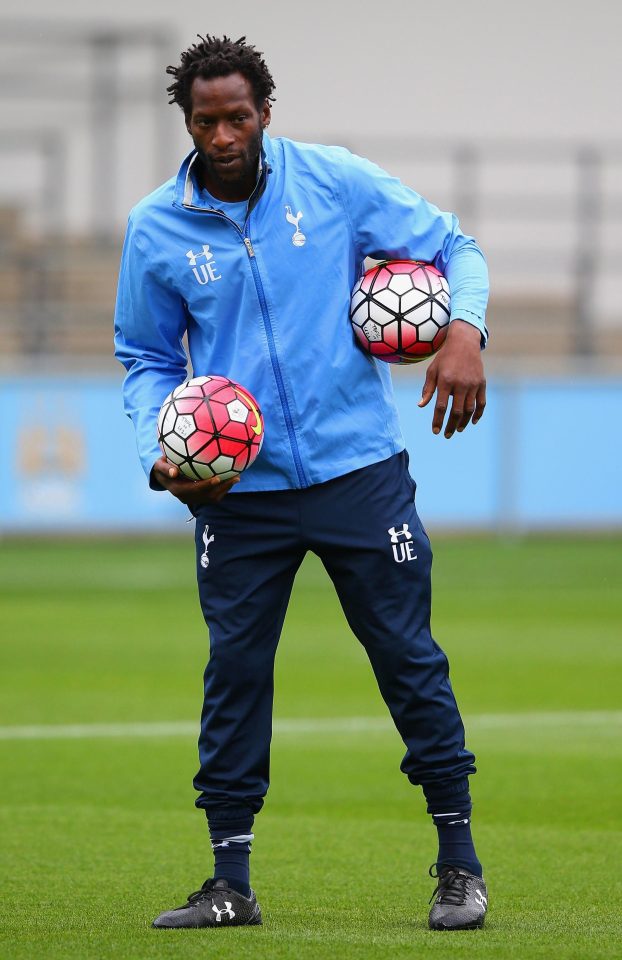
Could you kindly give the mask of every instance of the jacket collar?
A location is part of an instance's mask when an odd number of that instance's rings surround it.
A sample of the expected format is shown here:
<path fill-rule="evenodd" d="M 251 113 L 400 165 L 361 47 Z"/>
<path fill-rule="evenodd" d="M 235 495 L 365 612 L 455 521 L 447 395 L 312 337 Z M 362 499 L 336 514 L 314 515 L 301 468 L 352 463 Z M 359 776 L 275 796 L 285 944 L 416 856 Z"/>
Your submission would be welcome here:
<path fill-rule="evenodd" d="M 189 208 L 201 207 L 210 210 L 203 199 L 195 178 L 194 167 L 198 159 L 198 152 L 194 150 L 185 157 L 177 176 L 173 204 Z M 273 167 L 274 153 L 274 147 L 268 135 L 264 131 L 262 149 L 260 156 L 257 182 L 250 199 L 249 208 L 254 207 L 265 190 L 268 175 Z"/>

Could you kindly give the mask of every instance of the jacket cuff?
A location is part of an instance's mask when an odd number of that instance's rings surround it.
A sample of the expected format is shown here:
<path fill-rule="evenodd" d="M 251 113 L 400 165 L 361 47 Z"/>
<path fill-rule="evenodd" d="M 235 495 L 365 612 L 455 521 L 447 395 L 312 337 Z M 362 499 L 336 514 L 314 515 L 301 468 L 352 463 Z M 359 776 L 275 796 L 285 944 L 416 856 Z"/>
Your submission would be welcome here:
<path fill-rule="evenodd" d="M 481 349 L 485 349 L 489 335 L 483 316 L 481 317 L 467 309 L 455 308 L 451 310 L 450 322 L 461 320 L 473 326 L 479 330 L 481 338 Z"/>
<path fill-rule="evenodd" d="M 165 489 L 155 478 L 153 467 L 152 467 L 148 477 L 150 489 L 160 492 L 164 491 Z"/>

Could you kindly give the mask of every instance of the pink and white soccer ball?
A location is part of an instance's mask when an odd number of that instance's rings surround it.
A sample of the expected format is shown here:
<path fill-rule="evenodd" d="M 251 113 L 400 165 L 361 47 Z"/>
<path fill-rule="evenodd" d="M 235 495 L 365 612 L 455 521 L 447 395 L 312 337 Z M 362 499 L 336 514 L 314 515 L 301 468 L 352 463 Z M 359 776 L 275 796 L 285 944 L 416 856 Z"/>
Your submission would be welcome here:
<path fill-rule="evenodd" d="M 160 410 L 157 424 L 158 440 L 167 459 L 178 466 L 183 475 L 194 480 L 208 479 L 217 476 L 226 479 L 237 476 L 251 465 L 260 451 L 264 435 L 264 422 L 258 403 L 248 391 L 230 379 L 220 376 L 201 376 L 187 380 L 172 391 L 165 399 Z"/>
<path fill-rule="evenodd" d="M 356 284 L 352 292 L 350 316 L 356 340 L 365 351 L 378 359 L 391 363 L 412 363 L 422 361 L 436 353 L 446 338 L 450 316 L 450 294 L 448 282 L 438 269 L 431 264 L 409 260 L 383 261 L 367 271 Z"/>

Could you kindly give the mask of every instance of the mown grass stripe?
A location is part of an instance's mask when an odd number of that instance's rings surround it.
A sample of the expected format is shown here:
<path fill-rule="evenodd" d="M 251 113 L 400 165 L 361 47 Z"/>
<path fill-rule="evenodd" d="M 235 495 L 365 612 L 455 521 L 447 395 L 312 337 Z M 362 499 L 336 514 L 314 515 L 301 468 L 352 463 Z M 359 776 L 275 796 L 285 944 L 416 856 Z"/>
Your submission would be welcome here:
<path fill-rule="evenodd" d="M 199 723 L 190 721 L 164 722 L 95 723 L 83 724 L 8 726 L 0 727 L 0 740 L 83 739 L 197 736 Z M 465 723 L 469 729 L 555 728 L 588 728 L 598 726 L 622 725 L 622 711 L 551 711 L 478 714 L 465 717 Z M 319 718 L 277 718 L 274 722 L 274 732 L 278 734 L 313 735 L 353 734 L 389 731 L 394 727 L 389 717 L 339 717 Z"/>

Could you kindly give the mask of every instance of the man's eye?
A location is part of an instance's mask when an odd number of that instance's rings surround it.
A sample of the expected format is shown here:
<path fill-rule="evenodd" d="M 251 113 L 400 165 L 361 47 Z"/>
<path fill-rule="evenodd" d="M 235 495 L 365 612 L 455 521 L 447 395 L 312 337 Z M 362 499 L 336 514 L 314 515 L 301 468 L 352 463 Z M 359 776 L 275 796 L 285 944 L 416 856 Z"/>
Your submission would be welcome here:
<path fill-rule="evenodd" d="M 240 115 L 235 118 L 236 122 L 241 122 L 239 123 L 246 121 L 247 117 L 247 115 Z"/>

